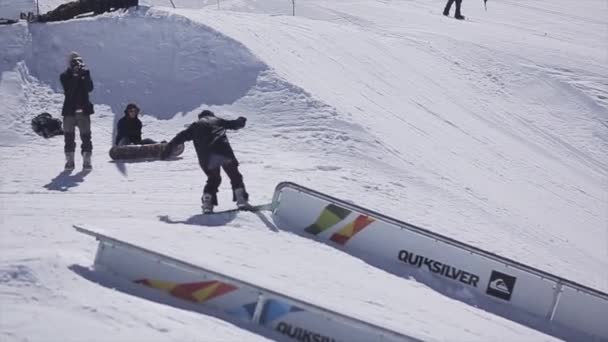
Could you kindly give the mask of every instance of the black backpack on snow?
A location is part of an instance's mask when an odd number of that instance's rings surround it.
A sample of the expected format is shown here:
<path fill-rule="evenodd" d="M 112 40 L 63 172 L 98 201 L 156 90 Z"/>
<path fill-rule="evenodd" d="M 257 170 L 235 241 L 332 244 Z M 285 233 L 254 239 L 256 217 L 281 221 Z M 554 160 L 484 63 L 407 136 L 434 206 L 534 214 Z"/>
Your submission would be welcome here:
<path fill-rule="evenodd" d="M 32 119 L 31 124 L 33 131 L 37 134 L 45 138 L 49 138 L 58 135 L 63 135 L 62 122 L 60 119 L 54 118 L 48 113 L 45 112 L 36 116 L 36 117 Z"/>

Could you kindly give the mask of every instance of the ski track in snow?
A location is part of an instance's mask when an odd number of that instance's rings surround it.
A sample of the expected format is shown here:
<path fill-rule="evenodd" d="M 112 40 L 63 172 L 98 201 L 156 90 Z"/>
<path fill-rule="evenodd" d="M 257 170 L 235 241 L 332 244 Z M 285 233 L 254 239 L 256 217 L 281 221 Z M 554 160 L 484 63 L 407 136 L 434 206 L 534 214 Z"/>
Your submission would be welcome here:
<path fill-rule="evenodd" d="M 222 11 L 215 11 L 216 3 L 180 0 L 178 10 L 148 7 L 57 24 L 0 26 L 0 41 L 6 48 L 0 60 L 0 163 L 6 167 L 0 178 L 1 227 L 0 240 L 0 340 L 45 340 L 49 336 L 62 336 L 61 340 L 127 340 L 136 335 L 147 340 L 185 340 L 211 338 L 224 341 L 265 339 L 215 318 L 173 308 L 114 290 L 103 284 L 117 280 L 95 278 L 89 269 L 96 242 L 73 231 L 70 224 L 80 222 L 106 227 L 116 235 L 196 260 L 201 264 L 382 325 L 428 340 L 551 340 L 548 336 L 445 297 L 412 280 L 399 279 L 326 246 L 283 232 L 274 233 L 253 215 L 238 215 L 224 227 L 206 227 L 198 214 L 204 178 L 191 145 L 176 162 L 113 163 L 107 156 L 115 124 L 127 102 L 137 102 L 143 110 L 144 137 L 168 140 L 207 106 L 226 117 L 248 116 L 247 129 L 229 135 L 254 203 L 270 201 L 275 184 L 288 179 L 604 291 L 608 290 L 608 182 L 607 147 L 608 111 L 605 55 L 606 23 L 598 1 L 588 0 L 577 7 L 565 1 L 538 6 L 517 1 L 493 4 L 487 13 L 464 2 L 466 13 L 475 21 L 462 23 L 438 15 L 437 4 L 426 1 L 314 1 L 297 5 L 297 17 L 287 17 L 292 8 L 287 1 L 221 1 Z M 63 174 L 62 138 L 44 140 L 31 132 L 29 119 L 43 110 L 58 116 L 63 99 L 58 81 L 68 51 L 78 50 L 92 70 L 96 113 L 93 117 L 94 172 Z M 0 13 L 16 13 L 33 5 L 33 1 L 2 2 Z M 222 209 L 232 206 L 226 178 L 219 194 Z M 41 1 L 41 11 L 53 8 L 62 1 Z M 170 7 L 168 1 L 152 0 L 141 3 Z M 573 22 L 562 23 L 565 12 Z"/>

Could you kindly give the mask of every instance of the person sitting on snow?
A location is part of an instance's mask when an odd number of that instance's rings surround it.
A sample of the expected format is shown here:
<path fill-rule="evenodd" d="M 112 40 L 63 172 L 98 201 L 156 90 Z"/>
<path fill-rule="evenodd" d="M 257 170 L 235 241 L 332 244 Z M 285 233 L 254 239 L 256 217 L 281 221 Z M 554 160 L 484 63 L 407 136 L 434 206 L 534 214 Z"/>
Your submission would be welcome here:
<path fill-rule="evenodd" d="M 151 144 L 155 144 L 156 141 L 147 138 L 142 140 L 142 124 L 138 117 L 140 110 L 138 106 L 130 102 L 124 110 L 124 116 L 117 122 L 117 132 L 115 142 L 116 145 L 127 145 L 136 144 L 140 145 Z"/>
<path fill-rule="evenodd" d="M 198 116 L 198 120 L 175 136 L 161 153 L 161 160 L 167 159 L 175 147 L 187 141 L 193 141 L 200 166 L 207 176 L 207 181 L 203 191 L 202 202 L 203 213 L 213 213 L 213 207 L 219 203 L 216 197 L 221 180 L 220 169 L 224 170 L 230 179 L 233 191 L 233 201 L 237 202 L 238 209 L 245 209 L 249 207 L 248 198 L 242 176 L 238 168 L 239 163 L 236 158 L 226 135 L 226 129 L 237 130 L 245 127 L 246 117 L 240 117 L 235 120 L 228 120 L 216 117 L 212 111 L 204 110 Z"/>

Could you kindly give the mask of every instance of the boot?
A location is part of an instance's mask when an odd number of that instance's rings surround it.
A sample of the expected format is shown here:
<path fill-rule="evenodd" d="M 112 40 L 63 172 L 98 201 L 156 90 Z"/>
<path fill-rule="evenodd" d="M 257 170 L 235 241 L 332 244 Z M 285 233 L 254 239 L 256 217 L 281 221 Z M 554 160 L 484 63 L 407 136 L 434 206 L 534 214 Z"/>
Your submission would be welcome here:
<path fill-rule="evenodd" d="M 445 16 L 449 16 L 450 9 L 452 5 L 453 1 L 448 1 L 446 4 L 445 9 L 444 7 L 443 15 Z"/>
<path fill-rule="evenodd" d="M 460 20 L 464 20 L 465 18 L 466 17 L 461 14 L 461 3 L 457 1 L 456 4 L 456 9 L 454 18 Z"/>
<path fill-rule="evenodd" d="M 204 193 L 202 197 L 202 206 L 203 214 L 213 213 L 213 197 L 211 194 L 205 193 Z"/>
<path fill-rule="evenodd" d="M 236 199 L 237 207 L 240 209 L 248 208 L 250 206 L 247 199 L 246 193 L 244 188 L 239 188 L 234 190 L 234 194 Z"/>
<path fill-rule="evenodd" d="M 75 167 L 75 153 L 73 152 L 65 152 L 66 160 L 65 166 L 65 170 L 73 170 Z"/>
<path fill-rule="evenodd" d="M 84 152 L 82 153 L 83 159 L 83 169 L 86 170 L 91 170 L 92 168 L 91 155 L 93 154 L 90 152 Z"/>

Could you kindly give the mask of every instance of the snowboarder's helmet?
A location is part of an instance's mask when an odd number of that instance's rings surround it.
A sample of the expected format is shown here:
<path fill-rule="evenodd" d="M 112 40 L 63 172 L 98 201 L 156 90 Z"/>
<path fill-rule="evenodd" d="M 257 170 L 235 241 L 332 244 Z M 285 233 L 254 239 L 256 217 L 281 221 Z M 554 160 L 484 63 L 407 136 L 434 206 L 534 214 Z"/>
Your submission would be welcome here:
<path fill-rule="evenodd" d="M 214 116 L 214 113 L 212 111 L 208 110 L 203 110 L 198 116 L 199 119 L 203 117 L 210 116 Z"/>

